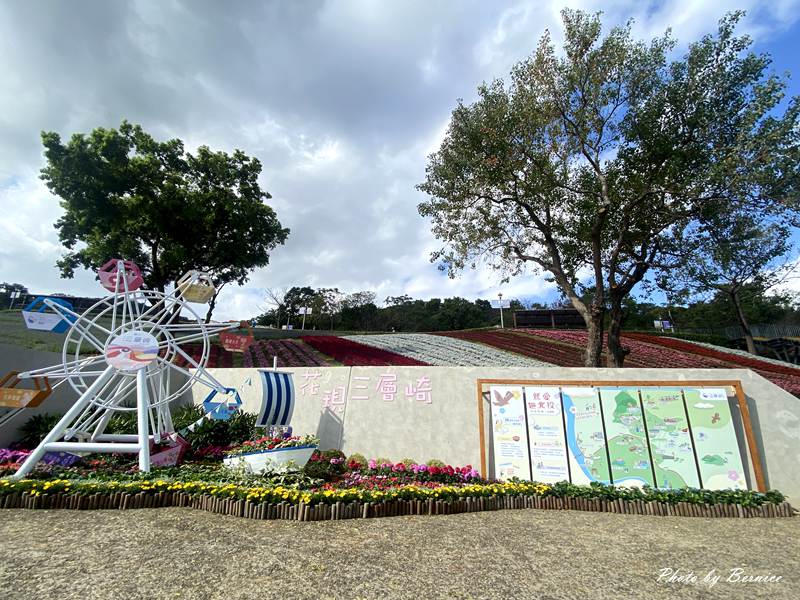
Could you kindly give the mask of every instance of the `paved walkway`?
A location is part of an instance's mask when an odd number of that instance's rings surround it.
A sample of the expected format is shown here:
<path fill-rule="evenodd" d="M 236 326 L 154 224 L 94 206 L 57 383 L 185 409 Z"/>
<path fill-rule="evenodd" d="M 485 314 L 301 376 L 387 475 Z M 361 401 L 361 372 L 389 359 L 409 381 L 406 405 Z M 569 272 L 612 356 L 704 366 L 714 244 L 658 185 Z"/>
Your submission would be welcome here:
<path fill-rule="evenodd" d="M 407 517 L 322 523 L 258 522 L 185 509 L 95 512 L 0 510 L 0 599 L 98 598 L 133 599 L 177 598 L 234 600 L 241 598 L 640 598 L 644 599 L 725 598 L 800 598 L 800 518 L 764 520 L 665 518 L 592 513 L 522 510 L 434 517 Z M 777 583 L 736 583 L 724 581 L 735 567 L 747 575 L 775 575 L 783 578 Z M 697 575 L 697 583 L 657 582 L 662 569 L 670 568 Z M 714 586 L 701 582 L 713 568 L 721 578 Z"/>

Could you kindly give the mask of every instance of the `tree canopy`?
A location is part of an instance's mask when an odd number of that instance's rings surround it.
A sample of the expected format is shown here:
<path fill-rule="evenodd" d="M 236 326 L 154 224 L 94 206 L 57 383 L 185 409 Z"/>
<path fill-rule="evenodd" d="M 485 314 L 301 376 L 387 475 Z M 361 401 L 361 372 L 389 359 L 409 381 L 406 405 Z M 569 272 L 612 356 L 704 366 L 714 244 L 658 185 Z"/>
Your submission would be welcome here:
<path fill-rule="evenodd" d="M 418 206 L 420 214 L 433 220 L 433 232 L 443 244 L 431 257 L 453 276 L 482 260 L 512 276 L 530 267 L 549 273 L 588 325 L 586 366 L 600 366 L 605 318 L 610 313 L 609 362 L 620 367 L 626 353 L 619 340 L 626 298 L 656 264 L 663 264 L 665 239 L 690 225 L 699 213 L 745 207 L 771 215 L 795 209 L 798 178 L 800 103 L 794 98 L 782 114 L 778 114 L 786 82 L 766 72 L 770 58 L 749 52 L 750 39 L 734 35 L 740 12 L 721 19 L 718 32 L 691 44 L 684 57 L 670 62 L 667 57 L 675 43 L 668 34 L 646 43 L 632 39 L 630 25 L 612 28 L 604 38 L 599 15 L 564 9 L 564 53 L 558 54 L 547 32 L 533 55 L 513 68 L 509 85 L 499 80 L 478 87 L 478 99 L 469 105 L 459 101 L 440 149 L 429 157 L 425 181 L 418 187 L 430 197 Z M 588 300 L 581 296 L 587 286 L 594 291 Z"/>
<path fill-rule="evenodd" d="M 670 289 L 682 297 L 691 299 L 717 293 L 727 297 L 734 309 L 735 318 L 742 330 L 749 352 L 756 354 L 755 345 L 742 301 L 754 290 L 761 294 L 783 282 L 793 269 L 796 257 L 792 255 L 791 228 L 785 223 L 771 222 L 756 214 L 734 211 L 726 214 L 715 214 L 699 220 L 686 230 L 680 239 L 674 240 L 674 253 L 680 257 L 676 267 L 661 275 L 662 287 Z"/>
<path fill-rule="evenodd" d="M 238 150 L 230 154 L 200 146 L 194 154 L 186 151 L 181 140 L 156 141 L 139 126 L 124 121 L 118 129 L 97 128 L 88 134 L 74 134 L 65 145 L 56 132 L 42 132 L 47 163 L 40 175 L 51 191 L 60 198 L 65 214 L 54 224 L 67 251 L 58 262 L 63 277 L 72 277 L 76 268 L 95 269 L 111 258 L 121 257 L 133 260 L 142 268 L 146 285 L 161 290 L 190 269 L 209 271 L 218 287 L 230 282 L 244 283 L 253 269 L 268 265 L 270 252 L 287 238 L 289 230 L 282 227 L 273 209 L 264 202 L 271 196 L 261 188 L 258 180 L 262 167 L 259 161 Z"/>

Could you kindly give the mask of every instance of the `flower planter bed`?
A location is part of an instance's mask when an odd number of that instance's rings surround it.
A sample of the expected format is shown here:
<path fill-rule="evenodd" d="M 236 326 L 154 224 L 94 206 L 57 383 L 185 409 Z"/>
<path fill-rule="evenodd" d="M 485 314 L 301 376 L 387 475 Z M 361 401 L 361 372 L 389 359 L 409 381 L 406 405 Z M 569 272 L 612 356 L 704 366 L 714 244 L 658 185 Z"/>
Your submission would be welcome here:
<path fill-rule="evenodd" d="M 243 366 L 248 367 L 272 368 L 273 364 L 273 357 L 278 357 L 278 367 L 312 367 L 328 365 L 323 357 L 309 346 L 297 340 L 261 340 L 249 346 L 245 351 L 243 357 Z"/>
<path fill-rule="evenodd" d="M 235 468 L 242 466 L 250 473 L 260 474 L 270 470 L 285 468 L 292 464 L 301 469 L 309 460 L 318 446 L 304 446 L 260 451 L 232 456 L 224 456 L 223 463 L 226 467 Z"/>
<path fill-rule="evenodd" d="M 18 481 L 0 480 L 0 508 L 63 509 L 129 509 L 171 507 L 189 507 L 217 513 L 253 519 L 311 521 L 415 515 L 436 515 L 523 508 L 601 512 L 661 516 L 734 517 L 794 517 L 794 511 L 781 495 L 773 492 L 773 497 L 755 493 L 729 492 L 728 501 L 737 497 L 747 504 L 724 502 L 702 503 L 703 493 L 695 491 L 693 496 L 652 491 L 653 498 L 604 497 L 609 488 L 605 486 L 580 488 L 582 495 L 555 495 L 555 487 L 534 483 L 495 483 L 457 487 L 446 486 L 430 489 L 406 486 L 385 492 L 363 492 L 359 490 L 343 490 L 336 492 L 310 492 L 277 486 L 268 488 L 198 482 L 139 481 L 135 482 L 74 482 L 67 480 L 26 480 Z M 709 492 L 706 499 L 720 497 L 721 492 Z"/>
<path fill-rule="evenodd" d="M 349 336 L 347 339 L 370 346 L 404 355 L 436 366 L 486 366 L 535 367 L 550 366 L 550 364 L 517 354 L 500 350 L 457 338 L 426 334 L 384 334 L 374 335 Z"/>
<path fill-rule="evenodd" d="M 358 343 L 349 339 L 336 336 L 303 336 L 302 340 L 318 351 L 331 357 L 342 364 L 348 366 L 428 366 L 428 363 L 395 353 Z"/>
<path fill-rule="evenodd" d="M 245 442 L 232 448 L 224 458 L 222 463 L 228 468 L 244 468 L 248 473 L 261 474 L 267 471 L 275 471 L 284 470 L 292 465 L 298 470 L 305 466 L 318 447 L 319 439 L 314 436 L 290 436 L 280 437 L 265 436 L 254 440 Z"/>

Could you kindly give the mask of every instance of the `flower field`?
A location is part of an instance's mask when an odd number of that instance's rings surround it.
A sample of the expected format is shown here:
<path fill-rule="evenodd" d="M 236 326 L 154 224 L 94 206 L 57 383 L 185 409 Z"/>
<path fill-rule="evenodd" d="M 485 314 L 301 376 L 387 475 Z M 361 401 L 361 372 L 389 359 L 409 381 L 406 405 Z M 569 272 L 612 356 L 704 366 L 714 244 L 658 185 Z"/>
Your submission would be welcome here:
<path fill-rule="evenodd" d="M 582 349 L 568 344 L 556 344 L 541 340 L 537 343 L 530 339 L 509 330 L 482 330 L 478 331 L 458 331 L 438 333 L 439 335 L 482 344 L 531 358 L 543 363 L 558 366 L 582 366 Z"/>
<path fill-rule="evenodd" d="M 714 349 L 671 338 L 638 334 L 625 334 L 622 343 L 631 350 L 625 362 L 626 367 L 656 368 L 746 368 L 751 369 L 790 393 L 800 397 L 800 370 L 792 367 L 779 365 L 753 357 L 745 357 L 719 349 Z M 500 349 L 516 353 L 558 366 L 579 367 L 583 365 L 583 351 L 586 341 L 586 332 L 578 330 L 503 330 L 459 331 L 437 334 L 487 345 Z"/>
<path fill-rule="evenodd" d="M 711 349 L 672 338 L 639 334 L 624 334 L 622 344 L 631 350 L 625 362 L 625 366 L 648 368 L 748 368 L 796 396 L 800 396 L 800 371 L 788 366 L 784 367 L 773 363 L 726 352 L 722 349 Z M 508 334 L 528 338 L 530 345 L 573 347 L 578 355 L 571 355 L 570 362 L 560 366 L 582 366 L 581 352 L 586 340 L 586 332 L 573 330 L 518 330 Z"/>
<path fill-rule="evenodd" d="M 278 367 L 304 367 L 323 366 L 327 364 L 322 356 L 307 345 L 297 340 L 261 340 L 250 345 L 243 354 L 243 367 L 261 367 L 268 368 L 273 366 L 273 357 L 278 357 Z"/>
<path fill-rule="evenodd" d="M 674 338 L 663 336 L 655 336 L 637 333 L 630 333 L 623 336 L 625 340 L 636 340 L 692 354 L 696 354 L 729 362 L 734 362 L 743 367 L 761 371 L 770 371 L 791 376 L 800 376 L 800 369 L 787 364 L 777 364 L 773 361 L 766 361 L 753 356 L 745 356 L 739 353 L 727 352 L 723 349 L 713 348 Z"/>
<path fill-rule="evenodd" d="M 209 356 L 207 364 L 207 368 L 230 368 L 234 366 L 234 358 L 232 353 L 224 349 L 222 346 L 212 342 L 209 352 Z M 199 343 L 195 344 L 186 344 L 181 347 L 193 360 L 198 361 L 201 355 L 203 346 Z M 192 368 L 192 365 L 183 356 L 177 355 L 175 361 L 175 365 L 186 368 Z"/>
<path fill-rule="evenodd" d="M 434 366 L 483 366 L 536 367 L 549 366 L 549 364 L 535 359 L 459 339 L 429 334 L 387 334 L 383 335 L 372 335 L 350 336 L 347 339 L 377 348 L 404 355 Z"/>
<path fill-rule="evenodd" d="M 400 354 L 359 343 L 349 338 L 333 336 L 303 336 L 302 340 L 316 350 L 331 357 L 340 363 L 347 366 L 428 366 L 428 363 Z"/>

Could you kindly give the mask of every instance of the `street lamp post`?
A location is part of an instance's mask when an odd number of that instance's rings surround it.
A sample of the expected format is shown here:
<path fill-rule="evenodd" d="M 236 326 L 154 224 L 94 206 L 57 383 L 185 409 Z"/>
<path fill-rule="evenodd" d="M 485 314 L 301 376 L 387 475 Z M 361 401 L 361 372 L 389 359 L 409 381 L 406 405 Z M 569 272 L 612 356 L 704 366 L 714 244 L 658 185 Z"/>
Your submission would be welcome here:
<path fill-rule="evenodd" d="M 501 328 L 504 328 L 503 313 L 502 297 L 502 293 L 498 293 L 499 302 L 500 316 L 500 321 Z"/>

